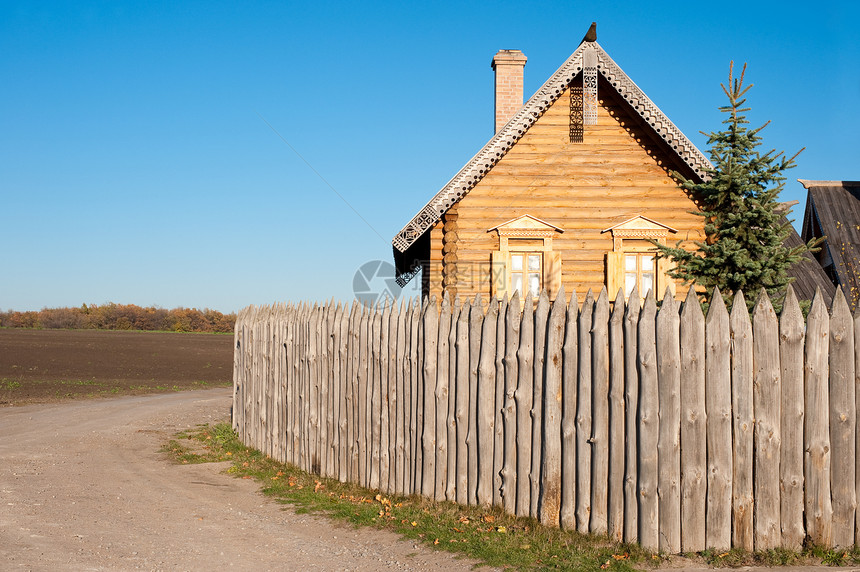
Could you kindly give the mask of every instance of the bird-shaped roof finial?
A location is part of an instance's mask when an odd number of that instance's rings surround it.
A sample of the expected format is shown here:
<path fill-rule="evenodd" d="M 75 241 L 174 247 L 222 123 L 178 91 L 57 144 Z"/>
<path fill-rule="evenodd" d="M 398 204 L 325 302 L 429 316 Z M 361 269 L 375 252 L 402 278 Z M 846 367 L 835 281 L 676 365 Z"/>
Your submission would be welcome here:
<path fill-rule="evenodd" d="M 592 22 L 591 26 L 584 37 L 582 41 L 585 42 L 595 42 L 597 38 L 596 26 L 596 22 Z"/>

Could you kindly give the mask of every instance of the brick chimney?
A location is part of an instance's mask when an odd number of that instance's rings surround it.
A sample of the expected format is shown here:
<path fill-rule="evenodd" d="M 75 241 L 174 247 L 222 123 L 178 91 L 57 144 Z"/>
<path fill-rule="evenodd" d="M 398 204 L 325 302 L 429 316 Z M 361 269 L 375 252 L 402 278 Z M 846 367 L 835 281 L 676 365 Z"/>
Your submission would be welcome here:
<path fill-rule="evenodd" d="M 523 72 L 527 59 L 520 50 L 500 50 L 493 58 L 491 65 L 495 73 L 495 132 L 499 131 L 516 113 L 523 106 Z"/>

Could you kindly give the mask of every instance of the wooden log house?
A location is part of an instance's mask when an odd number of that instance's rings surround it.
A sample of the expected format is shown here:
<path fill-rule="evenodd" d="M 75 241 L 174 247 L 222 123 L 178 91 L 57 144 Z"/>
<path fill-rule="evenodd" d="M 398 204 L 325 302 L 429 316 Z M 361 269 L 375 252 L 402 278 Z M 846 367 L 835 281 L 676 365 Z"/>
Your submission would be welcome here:
<path fill-rule="evenodd" d="M 489 142 L 445 185 L 392 240 L 399 283 L 404 284 L 421 272 L 422 295 L 494 296 L 531 293 L 533 300 L 544 289 L 552 301 L 562 286 L 568 293 L 607 290 L 613 300 L 620 287 L 627 297 L 636 287 L 643 297 L 651 290 L 660 300 L 667 289 L 681 298 L 688 288 L 668 277 L 669 261 L 657 258 L 653 240 L 695 250 L 695 241 L 704 240 L 703 219 L 696 215 L 697 200 L 678 185 L 673 172 L 697 182 L 708 176 L 710 162 L 621 69 L 597 42 L 594 24 L 576 50 L 526 103 L 522 104 L 525 57 L 519 50 L 501 50 L 492 60 L 495 77 L 496 132 Z M 811 300 L 816 284 L 828 284 L 820 275 L 813 280 L 794 273 L 799 298 Z"/>

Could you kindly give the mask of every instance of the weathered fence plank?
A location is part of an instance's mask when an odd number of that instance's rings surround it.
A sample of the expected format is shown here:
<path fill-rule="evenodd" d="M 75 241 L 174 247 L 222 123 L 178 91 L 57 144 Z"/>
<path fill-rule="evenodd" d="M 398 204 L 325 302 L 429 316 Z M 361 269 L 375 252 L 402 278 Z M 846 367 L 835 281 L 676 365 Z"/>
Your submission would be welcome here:
<path fill-rule="evenodd" d="M 448 336 L 449 357 L 448 364 L 449 372 L 448 377 L 448 396 L 446 430 L 447 444 L 446 499 L 450 501 L 456 501 L 457 473 L 457 419 L 456 415 L 457 399 L 457 325 L 460 319 L 461 305 L 459 296 L 455 296 L 452 311 Z"/>
<path fill-rule="evenodd" d="M 681 549 L 680 473 L 680 357 L 678 306 L 668 287 L 656 319 L 656 339 L 659 401 L 658 478 L 660 549 L 670 553 L 678 553 Z"/>
<path fill-rule="evenodd" d="M 389 410 L 390 404 L 388 367 L 390 360 L 389 354 L 390 336 L 391 301 L 387 298 L 384 303 L 380 326 L 379 387 L 380 419 L 379 444 L 379 483 L 378 487 L 381 491 L 387 493 L 391 491 L 388 487 L 390 468 L 389 443 L 389 429 L 390 423 Z"/>
<path fill-rule="evenodd" d="M 479 354 L 479 362 L 476 411 L 476 442 L 477 446 L 476 457 L 478 470 L 476 487 L 477 503 L 484 506 L 491 506 L 493 498 L 493 477 L 492 473 L 494 450 L 493 452 L 495 430 L 494 426 L 495 418 L 493 409 L 495 402 L 495 381 L 496 375 L 495 366 L 497 321 L 499 308 L 496 300 L 491 299 L 482 325 Z"/>
<path fill-rule="evenodd" d="M 482 302 L 480 294 L 477 294 L 471 307 L 469 326 L 469 407 L 467 411 L 467 420 L 468 424 L 466 441 L 468 453 L 468 483 L 467 496 L 468 504 L 473 505 L 477 504 L 478 461 L 477 418 L 478 367 L 479 368 L 481 335 L 484 315 Z"/>
<path fill-rule="evenodd" d="M 448 449 L 448 426 L 447 422 L 449 399 L 449 339 L 451 328 L 451 315 L 450 296 L 446 293 L 443 298 L 439 316 L 436 369 L 435 406 L 436 417 L 435 422 L 435 485 L 434 498 L 439 501 L 446 500 Z"/>
<path fill-rule="evenodd" d="M 592 363 L 592 340 L 591 333 L 594 308 L 594 297 L 589 289 L 580 311 L 578 324 L 579 372 L 577 382 L 576 449 L 576 460 L 577 464 L 576 477 L 577 490 L 576 499 L 576 516 L 577 530 L 582 533 L 588 533 L 590 529 L 592 490 L 591 472 L 592 454 L 592 377 L 591 373 Z"/>
<path fill-rule="evenodd" d="M 502 484 L 501 477 L 504 455 L 504 442 L 503 411 L 505 400 L 505 372 L 504 359 L 506 348 L 505 340 L 506 326 L 506 318 L 508 303 L 506 295 L 499 303 L 496 329 L 495 358 L 495 385 L 493 448 L 492 489 L 494 506 L 502 507 L 501 488 Z"/>
<path fill-rule="evenodd" d="M 816 291 L 807 320 L 807 331 L 805 351 L 805 398 L 806 408 L 804 438 L 805 460 L 804 464 L 806 489 L 805 511 L 808 537 L 818 546 L 830 546 L 832 542 L 832 525 L 833 511 L 831 501 L 831 449 L 828 408 L 829 400 L 828 375 L 829 329 L 829 317 L 820 293 Z"/>
<path fill-rule="evenodd" d="M 855 378 L 855 389 L 860 383 L 860 311 L 853 317 L 854 337 L 854 356 Z M 855 433 L 855 497 L 860 503 L 860 455 L 856 454 L 860 451 L 860 428 Z M 855 511 L 855 543 L 860 543 L 860 511 Z M 860 391 L 855 390 L 855 410 L 860 412 Z"/>
<path fill-rule="evenodd" d="M 793 287 L 789 284 L 780 318 L 780 359 L 782 388 L 781 407 L 780 491 L 781 545 L 792 550 L 800 550 L 805 536 L 803 516 L 803 443 L 804 409 L 803 352 L 805 330 L 803 316 Z"/>
<path fill-rule="evenodd" d="M 530 517 L 539 518 L 538 505 L 540 498 L 542 435 L 543 431 L 542 416 L 545 360 L 546 349 L 547 325 L 549 310 L 549 301 L 545 289 L 539 296 L 535 311 L 534 336 L 535 334 L 532 408 L 531 412 L 532 420 L 531 465 L 529 476 L 530 488 Z"/>
<path fill-rule="evenodd" d="M 525 476 L 530 472 L 531 458 L 530 454 L 532 426 L 530 416 L 532 405 L 533 388 L 534 332 L 534 310 L 531 296 L 527 293 L 524 300 L 520 333 L 520 342 L 517 354 L 518 366 L 518 380 L 515 394 L 517 418 L 516 448 L 517 452 L 516 485 L 517 491 L 516 516 L 528 516 L 530 504 L 530 488 L 528 480 Z"/>
<path fill-rule="evenodd" d="M 754 428 L 753 405 L 753 361 L 752 326 L 743 293 L 739 291 L 734 296 L 730 318 L 730 324 L 732 335 L 732 405 L 734 418 L 733 427 L 733 526 L 733 546 L 749 551 L 754 550 L 753 521 L 753 433 Z"/>
<path fill-rule="evenodd" d="M 624 336 L 623 340 L 625 429 L 624 488 L 624 522 L 623 541 L 631 543 L 638 542 L 638 474 L 639 428 L 637 419 L 639 403 L 639 371 L 637 362 L 638 340 L 638 324 L 641 307 L 638 294 L 638 289 L 634 287 L 625 310 L 623 324 Z M 619 295 L 623 300 L 623 289 L 619 288 Z"/>
<path fill-rule="evenodd" d="M 638 536 L 640 544 L 647 549 L 655 551 L 659 548 L 659 511 L 658 488 L 659 456 L 658 448 L 659 438 L 659 408 L 656 337 L 656 302 L 653 296 L 646 296 L 644 305 L 639 316 L 637 358 L 639 366 L 639 389 L 638 402 L 639 451 L 638 460 L 639 475 L 638 494 Z M 635 300 L 634 295 L 639 296 L 635 288 L 630 298 Z"/>
<path fill-rule="evenodd" d="M 591 489 L 592 493 L 590 531 L 601 536 L 607 533 L 608 512 L 609 438 L 609 303 L 605 287 L 599 294 L 595 304 L 592 322 L 592 380 L 591 384 L 592 404 L 592 435 L 591 439 L 592 463 Z"/>
<path fill-rule="evenodd" d="M 615 302 L 609 321 L 609 378 L 608 391 L 609 395 L 608 426 L 608 457 L 607 531 L 610 538 L 619 542 L 623 540 L 624 526 L 625 462 L 626 453 L 625 422 L 624 346 L 624 304 L 623 289 L 620 297 L 616 295 Z"/>
<path fill-rule="evenodd" d="M 755 484 L 754 488 L 755 510 L 754 524 L 755 546 L 757 550 L 770 550 L 780 545 L 780 519 L 779 466 L 780 462 L 781 382 L 779 367 L 778 322 L 774 311 L 766 292 L 762 288 L 753 312 L 753 358 L 754 368 L 753 387 L 754 395 L 753 402 L 755 422 L 754 440 L 755 460 Z"/>
<path fill-rule="evenodd" d="M 540 522 L 546 526 L 559 527 L 561 496 L 561 463 L 562 447 L 561 428 L 562 406 L 562 352 L 566 312 L 563 286 L 561 287 L 552 306 L 548 322 L 546 345 L 545 381 L 542 417 L 543 421 L 542 458 L 539 516 Z"/>
<path fill-rule="evenodd" d="M 702 507 L 706 506 L 707 495 L 706 458 L 707 437 L 705 398 L 705 339 L 704 316 L 694 288 L 690 288 L 683 306 L 680 318 L 680 355 L 681 359 L 680 384 L 681 424 L 680 428 L 681 450 L 681 550 L 685 552 L 697 552 L 706 549 L 706 519 L 702 519 Z"/>
<path fill-rule="evenodd" d="M 731 383 L 731 345 L 729 315 L 719 289 L 715 288 L 712 294 L 705 325 L 705 386 L 707 441 L 707 465 L 706 546 L 727 551 L 731 546 L 732 486 L 732 424 Z"/>
<path fill-rule="evenodd" d="M 516 514 L 517 492 L 517 449 L 516 445 L 517 427 L 517 413 L 515 395 L 517 388 L 518 369 L 517 352 L 520 340 L 520 327 L 521 321 L 519 295 L 516 291 L 508 304 L 506 315 L 505 352 L 504 362 L 505 372 L 505 397 L 503 414 L 504 438 L 504 452 L 503 465 L 501 474 L 502 482 L 501 494 L 505 511 L 510 514 Z"/>
<path fill-rule="evenodd" d="M 435 449 L 436 431 L 436 414 L 435 410 L 436 402 L 437 363 L 436 358 L 438 354 L 438 330 L 439 314 L 436 297 L 434 295 L 429 301 L 423 317 L 424 344 L 423 377 L 423 392 L 422 403 L 423 407 L 419 407 L 419 419 L 424 421 L 417 424 L 422 438 L 421 442 L 422 452 L 421 476 L 419 480 L 421 484 L 420 492 L 424 496 L 432 498 L 435 494 L 435 467 L 436 453 Z"/>
<path fill-rule="evenodd" d="M 416 399 L 420 389 L 419 381 L 420 377 L 419 350 L 421 339 L 419 335 L 421 319 L 421 308 L 419 300 L 415 299 L 412 304 L 409 320 L 410 338 L 409 363 L 408 378 L 405 384 L 404 402 L 404 410 L 406 418 L 406 426 L 408 434 L 408 444 L 406 449 L 405 486 L 405 494 L 412 494 L 416 492 L 415 482 L 416 478 L 416 462 L 417 458 L 416 445 L 418 437 L 418 429 L 416 423 Z"/>
<path fill-rule="evenodd" d="M 853 318 L 843 292 L 840 287 L 834 296 L 830 319 L 829 360 L 829 415 L 831 450 L 831 493 L 833 514 L 832 521 L 832 542 L 835 547 L 848 548 L 855 544 L 854 535 L 856 500 L 855 480 L 856 414 L 856 391 L 855 387 Z"/>
<path fill-rule="evenodd" d="M 457 324 L 457 338 L 456 343 L 457 361 L 456 384 L 456 431 L 457 435 L 456 450 L 456 503 L 461 504 L 468 504 L 468 451 L 467 444 L 469 397 L 469 366 L 470 360 L 469 351 L 469 324 L 471 309 L 470 301 L 466 300 L 461 310 Z"/>
<path fill-rule="evenodd" d="M 562 437 L 560 526 L 566 530 L 576 530 L 576 428 L 578 365 L 578 319 L 579 315 L 577 294 L 574 290 L 571 295 L 567 310 L 563 355 L 562 388 Z"/>

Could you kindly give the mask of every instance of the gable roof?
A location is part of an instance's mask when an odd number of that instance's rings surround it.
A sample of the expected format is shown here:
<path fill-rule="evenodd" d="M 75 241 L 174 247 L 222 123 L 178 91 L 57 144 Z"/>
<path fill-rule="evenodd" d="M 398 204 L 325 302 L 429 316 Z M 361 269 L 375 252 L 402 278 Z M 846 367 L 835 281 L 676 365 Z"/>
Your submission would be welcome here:
<path fill-rule="evenodd" d="M 825 181 L 799 180 L 808 191 L 808 195 L 802 230 L 804 240 L 824 236 L 825 241 L 821 255 L 828 255 L 832 261 L 837 283 L 842 288 L 852 310 L 856 308 L 860 299 L 860 181 Z"/>
<path fill-rule="evenodd" d="M 711 163 L 695 146 L 618 66 L 596 41 L 583 41 L 576 50 L 511 119 L 397 234 L 392 241 L 396 255 L 406 251 L 446 213 L 449 208 L 473 188 L 561 95 L 583 69 L 583 57 L 589 49 L 595 52 L 598 71 L 612 87 L 648 125 L 658 137 L 662 138 L 686 165 L 701 179 L 707 179 L 707 170 L 712 168 Z"/>

